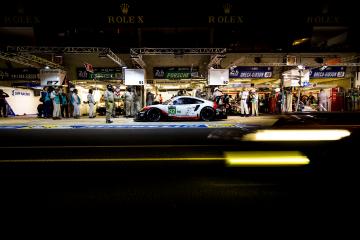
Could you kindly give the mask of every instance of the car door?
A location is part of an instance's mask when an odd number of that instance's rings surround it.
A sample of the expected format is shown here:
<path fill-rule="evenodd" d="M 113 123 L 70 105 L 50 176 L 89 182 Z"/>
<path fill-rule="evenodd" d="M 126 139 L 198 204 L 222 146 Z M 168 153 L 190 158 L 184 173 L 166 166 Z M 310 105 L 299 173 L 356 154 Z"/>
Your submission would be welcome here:
<path fill-rule="evenodd" d="M 181 98 L 177 98 L 179 99 L 175 99 L 172 103 L 168 105 L 168 110 L 167 108 L 168 116 L 171 117 L 180 117 L 184 115 L 185 114 L 184 103 L 183 99 Z"/>
<path fill-rule="evenodd" d="M 199 115 L 199 111 L 201 107 L 202 102 L 199 100 L 192 98 L 184 98 L 183 102 L 185 103 L 184 106 L 185 112 L 185 116 L 191 117 L 195 117 Z"/>
<path fill-rule="evenodd" d="M 171 117 L 182 117 L 186 116 L 187 109 L 186 104 L 186 103 L 184 100 L 184 98 L 179 98 L 175 100 L 174 100 L 171 105 L 168 106 L 168 116 Z"/>

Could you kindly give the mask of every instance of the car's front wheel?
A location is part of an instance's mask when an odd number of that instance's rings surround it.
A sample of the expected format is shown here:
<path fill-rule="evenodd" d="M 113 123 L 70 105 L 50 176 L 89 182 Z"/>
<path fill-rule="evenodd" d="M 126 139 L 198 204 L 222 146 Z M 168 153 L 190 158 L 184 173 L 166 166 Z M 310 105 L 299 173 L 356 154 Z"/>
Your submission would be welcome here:
<path fill-rule="evenodd" d="M 159 110 L 155 108 L 151 108 L 153 109 L 148 110 L 147 115 L 147 120 L 152 121 L 150 122 L 155 122 L 160 121 L 161 117 L 161 113 L 160 110 Z"/>
<path fill-rule="evenodd" d="M 213 108 L 209 107 L 206 107 L 202 109 L 200 113 L 200 116 L 203 121 L 210 121 L 214 119 L 215 115 L 215 110 Z"/>

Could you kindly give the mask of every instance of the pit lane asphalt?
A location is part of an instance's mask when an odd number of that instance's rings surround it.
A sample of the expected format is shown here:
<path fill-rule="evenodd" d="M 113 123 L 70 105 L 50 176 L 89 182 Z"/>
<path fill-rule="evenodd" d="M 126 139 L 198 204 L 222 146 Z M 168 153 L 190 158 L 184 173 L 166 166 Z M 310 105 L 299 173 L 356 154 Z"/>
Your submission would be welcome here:
<path fill-rule="evenodd" d="M 2 191 L 1 208 L 14 209 L 21 207 L 28 209 L 35 206 L 39 209 L 106 208 L 134 209 L 145 208 L 155 208 L 176 210 L 203 209 L 207 210 L 222 209 L 233 212 L 243 213 L 247 211 L 257 212 L 270 209 L 274 213 L 282 212 L 291 215 L 303 214 L 312 217 L 315 209 L 319 215 L 326 214 L 330 205 L 332 216 L 336 212 L 350 211 L 355 205 L 357 199 L 351 194 L 356 180 L 353 166 L 348 164 L 350 159 L 343 159 L 343 153 L 336 150 L 340 147 L 339 143 L 320 147 L 313 143 L 310 152 L 318 153 L 317 160 L 321 162 L 319 169 L 288 168 L 276 169 L 228 169 L 219 161 L 197 163 L 183 162 L 148 164 L 141 162 L 132 164 L 104 161 L 100 159 L 128 156 L 180 156 L 212 157 L 221 159 L 223 151 L 234 149 L 241 150 L 261 150 L 252 144 L 244 145 L 235 141 L 226 142 L 223 138 L 208 138 L 212 134 L 221 133 L 220 137 L 239 135 L 249 129 L 249 125 L 243 128 L 186 128 L 124 129 L 1 129 L 1 160 L 30 160 L 26 162 L 7 161 L 0 164 L 0 183 Z M 65 162 L 50 162 L 49 159 L 70 159 L 91 158 L 98 161 L 90 162 L 69 161 Z M 340 146 L 348 146 L 348 152 L 355 151 L 354 145 L 359 141 L 355 139 Z M 340 158 L 344 161 L 342 165 L 337 164 Z M 329 151 L 326 155 L 318 149 Z M 346 171 L 346 177 L 340 173 Z"/>

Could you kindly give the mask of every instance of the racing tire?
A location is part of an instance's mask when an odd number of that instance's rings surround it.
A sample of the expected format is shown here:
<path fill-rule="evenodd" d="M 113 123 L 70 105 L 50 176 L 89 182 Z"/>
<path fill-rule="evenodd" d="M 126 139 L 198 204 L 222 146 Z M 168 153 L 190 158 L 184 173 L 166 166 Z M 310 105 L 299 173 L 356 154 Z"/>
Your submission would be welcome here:
<path fill-rule="evenodd" d="M 157 108 L 153 108 L 149 110 L 148 109 L 147 116 L 147 120 L 152 122 L 156 122 L 160 121 L 161 117 L 162 117 L 161 114 L 160 110 L 156 109 Z"/>
<path fill-rule="evenodd" d="M 201 120 L 206 121 L 210 121 L 214 119 L 215 117 L 215 110 L 213 108 L 209 107 L 206 107 L 201 110 L 200 115 Z"/>

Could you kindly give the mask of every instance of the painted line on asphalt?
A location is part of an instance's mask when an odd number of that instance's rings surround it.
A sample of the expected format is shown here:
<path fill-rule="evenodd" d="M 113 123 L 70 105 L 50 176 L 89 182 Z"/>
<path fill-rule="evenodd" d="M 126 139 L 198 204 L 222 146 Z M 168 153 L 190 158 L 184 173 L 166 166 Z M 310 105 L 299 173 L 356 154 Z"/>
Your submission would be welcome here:
<path fill-rule="evenodd" d="M 133 162 L 154 161 L 158 162 L 161 161 L 224 161 L 225 159 L 224 157 L 220 156 L 218 157 L 193 157 L 161 158 L 109 158 L 105 158 L 83 159 L 32 159 L 10 160 L 8 159 L 0 160 L 0 164 L 3 163 L 39 163 L 60 162 Z"/>
<path fill-rule="evenodd" d="M 28 126 L 26 125 L 9 125 L 7 126 L 0 126 L 0 129 L 20 129 Z"/>
<path fill-rule="evenodd" d="M 208 125 L 203 124 L 193 125 L 195 124 L 188 125 L 190 124 L 185 124 L 181 125 L 22 125 L 4 126 L 0 126 L 0 129 L 143 129 L 148 128 L 152 129 L 159 128 L 208 128 Z"/>
<path fill-rule="evenodd" d="M 239 124 L 226 123 L 222 124 L 177 124 L 155 125 L 154 124 L 148 125 L 50 125 L 52 124 L 46 125 L 18 125 L 0 126 L 0 129 L 21 129 L 25 130 L 30 129 L 146 129 L 169 128 L 236 128 L 253 127 L 257 127 L 260 125 L 246 124 Z"/>
<path fill-rule="evenodd" d="M 208 128 L 208 126 L 204 124 L 195 124 L 197 125 L 191 124 L 184 124 L 182 125 L 75 125 L 71 126 L 72 128 L 79 129 L 83 128 L 88 129 L 97 129 L 102 128 L 106 129 L 123 128 Z"/>
<path fill-rule="evenodd" d="M 114 146 L 106 145 L 103 146 L 99 145 L 91 145 L 87 146 L 83 145 L 72 146 L 74 145 L 62 146 L 47 146 L 43 145 L 35 146 L 0 146 L 0 149 L 36 149 L 34 148 L 43 149 L 47 148 L 50 149 L 55 148 L 57 149 L 62 148 L 60 149 L 73 148 L 171 148 L 200 147 L 227 147 L 231 146 L 238 147 L 238 145 L 228 145 L 230 144 L 216 145 L 205 144 L 203 145 L 112 145 Z"/>

